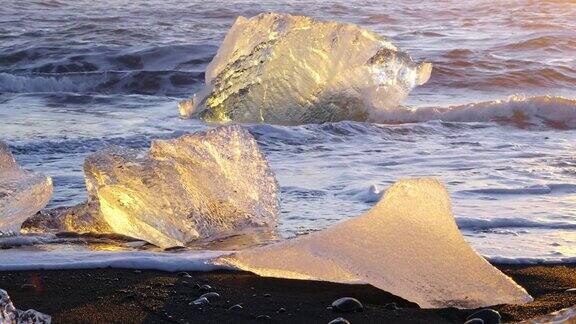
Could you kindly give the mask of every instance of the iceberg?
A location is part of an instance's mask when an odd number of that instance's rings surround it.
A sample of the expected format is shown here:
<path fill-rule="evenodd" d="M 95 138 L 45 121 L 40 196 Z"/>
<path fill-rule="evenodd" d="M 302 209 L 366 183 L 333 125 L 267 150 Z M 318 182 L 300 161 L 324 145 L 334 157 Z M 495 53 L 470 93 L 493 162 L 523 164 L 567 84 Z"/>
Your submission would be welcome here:
<path fill-rule="evenodd" d="M 204 88 L 191 99 L 180 103 L 179 108 L 182 117 L 198 117 L 211 122 L 257 122 L 277 124 L 297 124 L 331 122 L 345 120 L 366 121 L 373 113 L 398 106 L 414 87 L 425 83 L 429 79 L 432 67 L 430 63 L 416 64 L 410 56 L 382 36 L 351 24 L 317 21 L 308 17 L 274 13 L 266 13 L 250 18 L 239 17 L 230 29 L 218 51 L 206 70 Z"/>
<path fill-rule="evenodd" d="M 31 309 L 24 311 L 16 309 L 11 300 L 8 294 L 4 289 L 0 289 L 0 324 L 51 324 L 51 316 L 47 315 Z"/>
<path fill-rule="evenodd" d="M 28 221 L 24 229 L 27 233 L 38 232 L 63 231 L 119 234 L 143 240 L 163 248 L 183 246 L 195 240 L 213 239 L 229 235 L 253 231 L 257 229 L 268 230 L 276 226 L 279 203 L 277 194 L 278 186 L 275 177 L 252 135 L 240 126 L 226 126 L 169 140 L 154 140 L 148 152 L 115 146 L 107 148 L 87 157 L 84 164 L 85 180 L 89 197 L 85 204 L 37 216 Z"/>
<path fill-rule="evenodd" d="M 52 195 L 52 182 L 51 178 L 38 173 L 21 169 L 12 155 L 8 147 L 4 142 L 0 141 L 0 233 L 18 233 L 22 222 L 46 206 Z"/>
<path fill-rule="evenodd" d="M 431 179 L 410 179 L 399 181 L 389 188 L 376 206 L 358 218 L 343 222 L 325 230 L 267 246 L 238 252 L 218 259 L 218 264 L 252 272 L 264 276 L 352 283 L 367 283 L 428 308 L 454 307 L 474 308 L 500 304 L 515 304 L 528 302 L 532 300 L 526 291 L 476 253 L 465 241 L 458 228 L 453 217 L 448 193 L 440 183 Z"/>

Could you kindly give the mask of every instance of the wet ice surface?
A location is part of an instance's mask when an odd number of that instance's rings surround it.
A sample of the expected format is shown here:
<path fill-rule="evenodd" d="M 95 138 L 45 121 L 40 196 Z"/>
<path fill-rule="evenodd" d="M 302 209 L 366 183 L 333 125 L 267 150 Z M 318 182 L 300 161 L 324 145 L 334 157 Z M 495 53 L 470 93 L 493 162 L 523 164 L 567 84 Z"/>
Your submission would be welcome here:
<path fill-rule="evenodd" d="M 492 1 L 445 1 L 440 7 L 435 1 L 401 2 L 361 2 L 358 6 L 344 1 L 304 1 L 288 5 L 281 1 L 237 1 L 225 8 L 208 2 L 150 1 L 143 7 L 134 2 L 120 7 L 112 1 L 65 1 L 51 2 L 16 2 L 6 5 L 0 20 L 0 80 L 12 82 L 0 82 L 0 137 L 8 142 L 22 167 L 53 176 L 55 194 L 48 207 L 78 204 L 87 198 L 81 165 L 87 156 L 110 144 L 145 150 L 153 139 L 169 139 L 208 127 L 197 121 L 178 119 L 177 102 L 200 90 L 204 71 L 237 15 L 249 17 L 268 10 L 309 15 L 321 19 L 354 23 L 384 35 L 413 56 L 416 61 L 429 60 L 435 67 L 429 82 L 411 92 L 406 104 L 412 107 L 444 108 L 457 104 L 473 112 L 472 102 L 499 112 L 502 106 L 507 113 L 501 125 L 475 113 L 466 113 L 442 122 L 418 119 L 419 123 L 398 125 L 345 122 L 289 127 L 261 125 L 250 127 L 279 180 L 282 204 L 279 226 L 281 236 L 290 237 L 317 230 L 358 215 L 375 205 L 378 192 L 402 177 L 435 176 L 445 184 L 452 196 L 456 219 L 467 240 L 483 254 L 494 257 L 566 260 L 576 257 L 576 194 L 572 188 L 576 183 L 576 132 L 559 124 L 547 125 L 541 121 L 549 116 L 542 99 L 528 99 L 510 106 L 505 99 L 514 94 L 533 96 L 553 95 L 574 98 L 574 15 L 576 8 L 572 1 L 539 2 L 527 1 L 501 3 L 497 15 Z M 513 119 L 515 111 L 534 112 L 525 124 L 523 118 Z M 56 248 L 69 251 L 86 246 L 61 243 Z"/>
<path fill-rule="evenodd" d="M 526 291 L 483 259 L 465 242 L 454 221 L 448 194 L 441 184 L 434 180 L 422 178 L 399 181 L 388 188 L 382 199 L 368 212 L 351 220 L 346 221 L 322 231 L 265 247 L 242 251 L 223 258 L 221 262 L 264 276 L 339 282 L 367 283 L 428 308 L 452 307 L 475 308 L 499 304 L 521 304 L 532 300 Z"/>
<path fill-rule="evenodd" d="M 223 126 L 215 129 L 182 136 L 172 140 L 153 140 L 149 150 L 137 150 L 119 146 L 108 147 L 87 157 L 84 164 L 85 180 L 89 196 L 86 203 L 66 209 L 58 208 L 33 217 L 22 226 L 22 233 L 53 233 L 66 232 L 104 234 L 118 234 L 143 240 L 163 248 L 180 247 L 201 240 L 211 240 L 257 230 L 275 231 L 278 213 L 278 186 L 275 178 L 257 143 L 249 132 L 238 126 Z"/>
<path fill-rule="evenodd" d="M 46 206 L 52 195 L 52 179 L 42 174 L 21 169 L 11 153 L 10 149 L 4 142 L 0 141 L 0 235 L 14 233 L 18 233 L 21 225 L 25 220 Z"/>
<path fill-rule="evenodd" d="M 428 81 L 432 67 L 430 63 L 417 64 L 388 39 L 356 25 L 315 20 L 309 17 L 274 13 L 266 13 L 251 18 L 239 17 L 228 32 L 216 55 L 207 67 L 204 88 L 193 97 L 192 101 L 181 105 L 180 114 L 187 117 L 198 117 L 210 121 L 258 122 L 288 125 L 352 120 L 367 121 L 377 112 L 398 106 L 415 86 L 421 85 Z"/>

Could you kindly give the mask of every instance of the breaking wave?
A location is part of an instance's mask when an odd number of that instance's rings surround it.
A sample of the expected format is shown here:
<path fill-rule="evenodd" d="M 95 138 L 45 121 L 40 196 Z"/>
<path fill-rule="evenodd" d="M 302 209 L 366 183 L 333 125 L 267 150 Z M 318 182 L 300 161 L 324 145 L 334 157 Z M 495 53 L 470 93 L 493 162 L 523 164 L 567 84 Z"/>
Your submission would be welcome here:
<path fill-rule="evenodd" d="M 536 221 L 523 218 L 502 218 L 486 219 L 462 217 L 456 220 L 458 226 L 461 230 L 482 231 L 486 231 L 494 229 L 523 228 L 547 229 L 562 230 L 576 230 L 576 224 L 572 223 L 564 222 Z"/>
<path fill-rule="evenodd" d="M 114 94 L 119 93 L 161 95 L 185 95 L 204 78 L 204 74 L 200 72 L 166 71 L 106 71 L 104 72 L 86 72 L 59 74 L 40 74 L 18 75 L 6 73 L 0 73 L 0 93 L 53 93 L 62 92 L 85 93 L 97 93 Z"/>
<path fill-rule="evenodd" d="M 542 126 L 560 129 L 576 129 L 576 99 L 567 98 L 556 96 L 541 96 L 529 97 L 513 96 L 506 99 L 467 104 L 442 108 L 421 108 L 417 109 L 407 108 L 402 108 L 390 110 L 373 111 L 370 118 L 374 122 L 390 124 L 413 123 L 437 120 L 448 122 L 495 122 L 501 124 L 513 125 L 522 128 L 527 128 L 537 126 Z"/>

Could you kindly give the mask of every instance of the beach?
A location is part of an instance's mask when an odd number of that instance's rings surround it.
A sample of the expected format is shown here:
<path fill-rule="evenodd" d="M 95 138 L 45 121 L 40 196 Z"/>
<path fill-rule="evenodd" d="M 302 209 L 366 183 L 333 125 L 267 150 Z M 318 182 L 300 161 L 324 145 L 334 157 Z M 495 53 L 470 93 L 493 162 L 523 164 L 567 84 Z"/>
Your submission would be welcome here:
<path fill-rule="evenodd" d="M 54 323 L 228 323 L 260 321 L 268 321 L 280 323 L 326 323 L 341 316 L 353 323 L 462 323 L 476 310 L 451 308 L 435 309 L 421 309 L 415 304 L 368 285 L 353 285 L 314 281 L 294 280 L 259 277 L 246 272 L 219 271 L 211 272 L 192 272 L 182 273 L 126 269 L 88 269 L 84 270 L 21 271 L 0 272 L 0 287 L 8 291 L 15 305 L 21 309 L 32 308 L 50 315 Z M 565 291 L 576 286 L 576 264 L 524 265 L 510 265 L 496 264 L 495 266 L 511 277 L 534 297 L 534 301 L 524 305 L 496 305 L 492 308 L 501 313 L 503 322 L 518 322 L 576 305 L 576 293 Z M 364 305 L 363 312 L 339 313 L 328 308 L 332 302 L 340 297 L 354 297 Z M 208 291 L 216 292 L 221 296 L 202 306 L 189 304 Z"/>
<path fill-rule="evenodd" d="M 457 1 L 232 0 L 224 3 L 193 0 L 100 1 L 80 0 L 7 1 L 0 16 L 0 323 L 242 323 L 260 321 L 284 323 L 465 323 L 471 314 L 490 307 L 503 322 L 521 322 L 568 308 L 562 323 L 576 322 L 576 32 L 576 4 L 573 0 Z M 348 303 L 360 311 L 338 312 L 338 303 Z"/>

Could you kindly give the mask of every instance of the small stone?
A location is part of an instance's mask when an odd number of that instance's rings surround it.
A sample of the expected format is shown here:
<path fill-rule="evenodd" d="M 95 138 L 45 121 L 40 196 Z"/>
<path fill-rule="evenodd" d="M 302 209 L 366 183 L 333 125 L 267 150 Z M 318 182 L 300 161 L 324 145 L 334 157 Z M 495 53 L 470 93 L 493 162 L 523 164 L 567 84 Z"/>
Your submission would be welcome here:
<path fill-rule="evenodd" d="M 347 320 L 341 317 L 337 318 L 329 322 L 329 324 L 349 324 L 351 323 Z"/>
<path fill-rule="evenodd" d="M 389 310 L 397 310 L 398 308 L 396 304 L 397 303 L 389 303 L 384 305 L 384 309 Z"/>
<path fill-rule="evenodd" d="M 196 283 L 195 285 L 194 283 L 194 288 L 197 289 L 201 289 L 201 286 L 200 285 Z"/>
<path fill-rule="evenodd" d="M 484 324 L 484 321 L 481 319 L 477 318 L 473 318 L 473 319 L 468 320 L 463 324 Z"/>
<path fill-rule="evenodd" d="M 189 273 L 185 272 L 180 272 L 177 274 L 179 277 L 186 278 L 192 278 L 192 277 Z"/>
<path fill-rule="evenodd" d="M 242 310 L 243 308 L 241 304 L 236 304 L 232 306 L 227 309 L 229 311 L 233 311 Z"/>
<path fill-rule="evenodd" d="M 475 319 L 479 319 L 483 320 L 484 324 L 497 324 L 501 323 L 501 316 L 497 311 L 490 309 L 484 309 L 479 311 L 478 311 L 467 317 L 467 320 Z"/>
<path fill-rule="evenodd" d="M 265 321 L 270 321 L 272 318 L 270 316 L 266 315 L 258 315 L 256 318 L 256 320 Z"/>
<path fill-rule="evenodd" d="M 21 289 L 29 291 L 34 290 L 35 290 L 38 288 L 33 284 L 28 283 L 26 284 L 21 285 Z"/>
<path fill-rule="evenodd" d="M 267 293 L 262 296 L 266 297 L 271 297 L 271 294 Z"/>
<path fill-rule="evenodd" d="M 203 285 L 198 288 L 202 291 L 211 291 L 213 288 L 209 285 Z"/>
<path fill-rule="evenodd" d="M 278 309 L 277 313 L 278 312 L 279 313 L 285 313 L 286 311 L 286 309 L 282 307 L 283 308 Z"/>
<path fill-rule="evenodd" d="M 350 312 L 361 312 L 363 309 L 363 305 L 357 299 L 349 297 L 344 297 L 337 300 L 332 303 L 332 310 L 336 312 L 341 312 L 345 313 Z"/>
<path fill-rule="evenodd" d="M 205 298 L 209 300 L 219 299 L 220 297 L 220 295 L 216 292 L 209 292 L 200 296 L 200 298 Z"/>
<path fill-rule="evenodd" d="M 189 304 L 189 305 L 193 305 L 200 306 L 209 304 L 209 300 L 208 299 L 204 297 L 200 297 Z"/>

